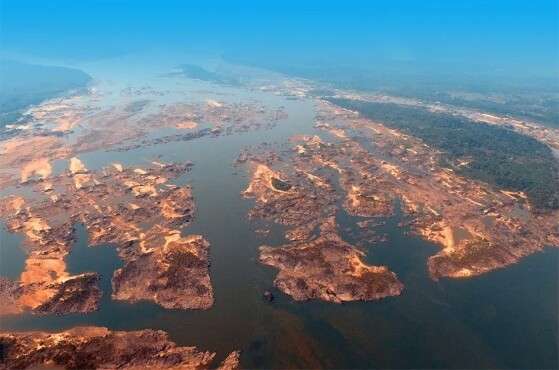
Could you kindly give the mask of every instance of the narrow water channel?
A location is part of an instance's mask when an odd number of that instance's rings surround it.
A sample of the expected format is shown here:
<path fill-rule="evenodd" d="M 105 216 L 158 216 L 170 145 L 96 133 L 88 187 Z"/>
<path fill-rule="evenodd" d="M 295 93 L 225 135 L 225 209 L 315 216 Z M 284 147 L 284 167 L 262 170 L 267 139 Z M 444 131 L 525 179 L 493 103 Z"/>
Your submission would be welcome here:
<path fill-rule="evenodd" d="M 203 311 L 167 310 L 147 302 L 132 304 L 110 300 L 110 275 L 122 264 L 112 246 L 89 247 L 85 227 L 76 224 L 77 240 L 67 260 L 70 273 L 96 271 L 102 275 L 103 300 L 99 311 L 89 314 L 33 316 L 28 314 L 5 317 L 0 322 L 2 330 L 58 330 L 80 325 L 98 325 L 120 330 L 149 328 L 165 330 L 180 345 L 191 345 L 218 352 L 218 361 L 232 350 L 242 349 L 242 365 L 247 368 L 365 368 L 557 368 L 558 288 L 559 250 L 546 250 L 505 269 L 467 280 L 443 280 L 435 282 L 428 275 L 425 261 L 439 250 L 435 245 L 408 234 L 408 230 L 399 226 L 404 215 L 400 212 L 372 227 L 377 234 L 386 236 L 385 240 L 364 246 L 368 263 L 389 266 L 406 286 L 403 295 L 373 302 L 342 304 L 315 302 L 298 303 L 273 288 L 274 270 L 257 263 L 258 247 L 263 244 L 275 246 L 283 243 L 283 230 L 275 225 L 268 237 L 262 237 L 253 231 L 259 226 L 246 218 L 252 201 L 240 197 L 248 182 L 247 174 L 233 167 L 233 162 L 243 148 L 264 142 L 283 143 L 293 134 L 321 134 L 313 129 L 314 108 L 311 101 L 297 101 L 264 94 L 257 96 L 271 107 L 284 106 L 290 117 L 273 129 L 186 142 L 176 142 L 120 153 L 100 151 L 82 154 L 80 158 L 92 171 L 115 161 L 127 164 L 143 165 L 155 158 L 162 161 L 193 161 L 193 170 L 177 182 L 192 185 L 197 209 L 194 222 L 183 230 L 184 234 L 200 233 L 210 242 L 211 276 L 216 303 L 211 309 Z M 19 246 L 21 239 L 0 229 L 0 275 L 16 279 L 23 268 L 24 255 Z M 364 231 L 355 225 L 361 218 L 351 217 L 340 210 L 337 219 L 345 241 L 356 243 L 355 235 Z M 276 299 L 271 303 L 263 300 L 262 293 L 272 288 Z"/>

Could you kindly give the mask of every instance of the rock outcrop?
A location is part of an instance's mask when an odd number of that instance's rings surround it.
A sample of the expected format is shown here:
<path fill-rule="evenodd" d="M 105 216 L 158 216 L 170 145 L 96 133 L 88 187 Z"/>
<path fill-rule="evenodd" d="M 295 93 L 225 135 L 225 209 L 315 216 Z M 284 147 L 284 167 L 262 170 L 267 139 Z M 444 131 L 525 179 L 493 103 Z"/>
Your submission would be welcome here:
<path fill-rule="evenodd" d="M 23 369 L 36 366 L 49 366 L 62 367 L 68 369 L 148 369 L 207 369 L 211 367 L 215 356 L 213 352 L 199 350 L 195 347 L 186 347 L 178 346 L 170 340 L 165 332 L 157 330 L 121 331 L 112 331 L 103 327 L 77 327 L 72 329 L 56 333 L 51 333 L 35 331 L 28 332 L 6 333 L 0 332 L 0 347 L 1 351 L 0 364 L 0 369 Z M 230 353 L 220 368 L 227 369 L 237 369 L 239 365 L 239 351 Z"/>

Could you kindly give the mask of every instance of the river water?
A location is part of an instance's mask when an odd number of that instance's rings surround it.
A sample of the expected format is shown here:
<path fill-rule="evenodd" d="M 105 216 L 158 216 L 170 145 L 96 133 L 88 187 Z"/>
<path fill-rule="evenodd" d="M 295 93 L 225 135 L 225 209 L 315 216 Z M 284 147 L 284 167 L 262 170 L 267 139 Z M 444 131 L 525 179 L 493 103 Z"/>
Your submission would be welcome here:
<path fill-rule="evenodd" d="M 242 366 L 253 368 L 557 368 L 559 251 L 553 248 L 532 256 L 508 268 L 467 280 L 430 280 L 426 268 L 426 259 L 438 250 L 437 246 L 407 234 L 406 229 L 398 226 L 403 216 L 398 212 L 374 228 L 377 233 L 386 235 L 386 240 L 366 246 L 368 263 L 388 265 L 406 286 L 403 295 L 373 302 L 342 304 L 315 302 L 298 303 L 272 288 L 275 271 L 257 262 L 258 248 L 261 244 L 278 245 L 283 243 L 282 228 L 272 225 L 272 232 L 264 238 L 253 231 L 259 226 L 247 219 L 247 213 L 253 202 L 240 196 L 248 182 L 248 175 L 232 165 L 243 147 L 264 142 L 284 143 L 293 133 L 321 134 L 313 128 L 314 107 L 312 101 L 287 99 L 276 95 L 213 86 L 205 83 L 161 77 L 152 70 L 142 73 L 135 71 L 123 85 L 145 83 L 146 74 L 150 73 L 149 83 L 163 89 L 179 86 L 185 91 L 174 93 L 174 99 L 214 98 L 221 100 L 257 99 L 270 107 L 285 106 L 289 117 L 271 130 L 262 130 L 215 138 L 208 137 L 186 142 L 174 142 L 121 153 L 98 151 L 79 155 L 88 168 L 95 169 L 116 161 L 126 164 L 143 164 L 159 155 L 163 161 L 186 160 L 194 162 L 193 171 L 178 180 L 192 186 L 197 208 L 194 222 L 183 231 L 202 234 L 211 244 L 211 277 L 215 298 L 214 307 L 204 311 L 167 310 L 150 303 L 131 304 L 111 301 L 109 276 L 122 264 L 112 246 L 89 247 L 84 226 L 76 225 L 77 240 L 67 260 L 69 272 L 98 271 L 102 276 L 103 299 L 99 311 L 87 315 L 43 316 L 20 315 L 1 318 L 2 330 L 57 330 L 79 325 L 100 325 L 119 330 L 150 328 L 165 330 L 179 345 L 195 345 L 203 349 L 217 351 L 219 361 L 233 350 L 242 349 Z M 1 231 L 1 274 L 14 279 L 23 265 L 19 236 Z M 340 211 L 337 216 L 345 240 L 356 243 L 357 219 Z M 119 73 L 105 66 L 90 66 L 89 73 L 98 73 L 98 81 L 114 88 L 123 84 L 114 80 Z M 276 298 L 272 303 L 262 299 L 262 293 L 271 288 Z"/>

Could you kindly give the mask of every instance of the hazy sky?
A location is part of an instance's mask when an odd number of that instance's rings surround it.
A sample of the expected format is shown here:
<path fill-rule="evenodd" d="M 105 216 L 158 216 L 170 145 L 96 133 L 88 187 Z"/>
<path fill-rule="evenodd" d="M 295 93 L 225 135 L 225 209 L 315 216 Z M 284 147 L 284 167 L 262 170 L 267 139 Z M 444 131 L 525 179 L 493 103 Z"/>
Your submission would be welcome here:
<path fill-rule="evenodd" d="M 363 66 L 404 62 L 436 70 L 440 68 L 528 75 L 550 75 L 558 73 L 559 53 L 558 0 L 492 1 L 473 0 L 369 1 L 195 1 L 85 0 L 81 1 L 47 0 L 1 0 L 1 48 L 4 55 L 75 60 L 94 59 L 132 52 L 155 50 L 199 50 L 251 58 L 269 58 L 287 63 L 325 63 Z"/>

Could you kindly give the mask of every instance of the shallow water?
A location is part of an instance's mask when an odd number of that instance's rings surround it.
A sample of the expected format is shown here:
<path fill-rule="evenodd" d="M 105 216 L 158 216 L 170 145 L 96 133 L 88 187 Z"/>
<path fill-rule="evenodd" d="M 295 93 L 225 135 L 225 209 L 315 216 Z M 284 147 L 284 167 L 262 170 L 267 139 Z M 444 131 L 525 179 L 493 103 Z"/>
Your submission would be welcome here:
<path fill-rule="evenodd" d="M 402 295 L 374 302 L 360 302 L 340 305 L 320 302 L 297 303 L 272 287 L 275 270 L 257 263 L 258 247 L 263 244 L 278 245 L 284 242 L 281 227 L 274 226 L 271 233 L 263 239 L 253 231 L 258 226 L 245 217 L 253 201 L 240 197 L 248 181 L 245 171 L 231 166 L 242 148 L 264 142 L 285 142 L 292 134 L 317 132 L 312 128 L 314 111 L 312 101 L 287 99 L 263 93 L 228 90 L 219 99 L 259 98 L 270 107 L 285 106 L 290 117 L 273 129 L 215 138 L 208 137 L 188 142 L 175 142 L 121 153 L 98 151 L 79 155 L 88 168 L 95 169 L 116 161 L 141 165 L 160 155 L 163 161 L 188 160 L 194 162 L 193 171 L 178 180 L 192 186 L 197 208 L 194 222 L 182 232 L 202 234 L 211 244 L 211 276 L 215 299 L 214 307 L 205 311 L 166 310 L 149 303 L 130 304 L 110 300 L 110 274 L 122 263 L 111 246 L 88 247 L 85 228 L 77 224 L 77 240 L 67 260 L 69 272 L 98 271 L 102 276 L 103 300 L 99 311 L 87 315 L 45 316 L 20 315 L 2 318 L 1 325 L 4 330 L 42 329 L 57 330 L 79 325 L 100 325 L 123 330 L 150 328 L 165 330 L 179 344 L 217 351 L 219 360 L 235 349 L 242 349 L 242 366 L 250 368 L 336 367 L 353 368 L 553 368 L 558 366 L 557 343 L 558 313 L 558 250 L 546 250 L 505 269 L 467 280 L 430 280 L 426 268 L 426 259 L 439 249 L 434 245 L 409 235 L 397 225 L 403 217 L 399 211 L 374 229 L 387 237 L 386 241 L 364 246 L 368 253 L 366 262 L 386 265 L 397 274 L 406 287 Z M 353 243 L 358 232 L 355 222 L 361 220 L 339 211 L 337 218 L 344 239 Z M 12 252 L 19 242 L 18 238 L 2 234 L 2 258 L 11 261 L 23 260 Z M 215 86 L 186 81 L 160 81 L 155 77 L 152 83 L 180 85 L 220 89 Z M 270 303 L 261 298 L 266 289 L 272 289 L 276 299 Z M 10 277 L 17 276 L 18 263 L 14 262 Z"/>
<path fill-rule="evenodd" d="M 3 223 L 0 223 L 0 276 L 11 279 L 17 279 L 24 267 L 26 255 L 21 245 L 22 238 L 21 235 L 9 233 Z"/>

